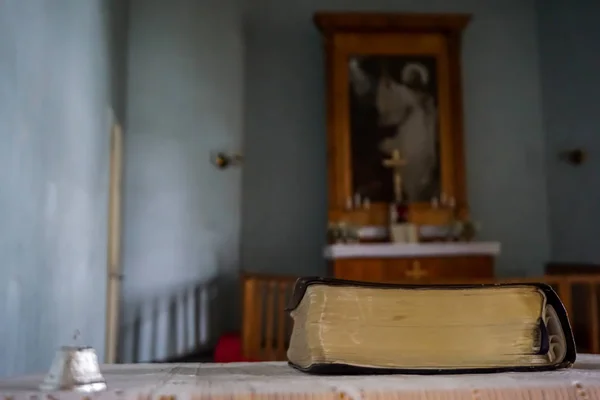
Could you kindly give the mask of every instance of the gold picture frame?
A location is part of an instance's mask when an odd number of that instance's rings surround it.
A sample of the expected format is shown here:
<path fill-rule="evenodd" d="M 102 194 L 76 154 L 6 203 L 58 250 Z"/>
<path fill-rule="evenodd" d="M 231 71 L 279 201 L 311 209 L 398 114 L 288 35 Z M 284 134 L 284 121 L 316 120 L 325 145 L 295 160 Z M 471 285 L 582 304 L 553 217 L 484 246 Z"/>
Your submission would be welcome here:
<path fill-rule="evenodd" d="M 434 177 L 427 188 L 415 187 L 412 192 L 417 200 L 409 203 L 409 219 L 416 224 L 442 224 L 455 217 L 444 207 L 432 207 L 430 199 L 424 200 L 428 193 L 437 193 L 452 199 L 455 206 L 452 212 L 460 216 L 468 214 L 463 143 L 463 119 L 460 61 L 461 34 L 471 18 L 465 14 L 389 14 L 367 13 L 316 13 L 313 20 L 322 34 L 325 48 L 327 103 L 328 204 L 330 221 L 347 220 L 362 224 L 377 225 L 386 224 L 388 219 L 389 187 L 381 183 L 382 179 L 376 163 L 383 163 L 366 150 L 375 146 L 366 140 L 365 145 L 356 138 L 353 129 L 359 117 L 355 116 L 355 93 L 351 91 L 352 80 L 356 74 L 352 63 L 377 61 L 381 65 L 404 65 L 404 71 L 409 70 L 409 60 L 423 60 L 418 63 L 411 62 L 411 67 L 429 64 L 428 70 L 418 71 L 429 85 L 430 103 L 434 104 L 436 122 L 435 135 L 435 158 L 428 167 Z M 359 186 L 364 193 L 375 193 L 368 208 L 348 209 L 348 202 L 356 193 L 355 186 Z M 386 67 L 379 67 L 379 83 L 383 74 Z M 358 144 L 353 148 L 353 137 Z M 368 178 L 376 175 L 378 180 Z M 369 160 L 361 165 L 360 160 Z"/>

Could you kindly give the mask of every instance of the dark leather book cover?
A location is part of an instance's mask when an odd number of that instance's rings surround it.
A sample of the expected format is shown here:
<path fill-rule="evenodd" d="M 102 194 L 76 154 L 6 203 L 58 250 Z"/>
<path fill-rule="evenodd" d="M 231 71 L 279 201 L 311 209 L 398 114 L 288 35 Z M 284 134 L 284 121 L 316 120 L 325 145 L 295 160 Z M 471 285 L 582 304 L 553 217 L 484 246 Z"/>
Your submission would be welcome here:
<path fill-rule="evenodd" d="M 293 367 L 306 373 L 328 375 L 411 374 L 431 375 L 440 374 L 461 374 L 486 373 L 548 371 L 571 367 L 576 359 L 576 347 L 572 330 L 565 307 L 557 294 L 550 285 L 543 283 L 503 283 L 481 284 L 438 284 L 430 285 L 379 283 L 356 281 L 319 277 L 303 277 L 296 281 L 291 299 L 286 311 L 291 312 L 297 308 L 305 295 L 308 287 L 316 284 L 330 286 L 365 287 L 387 289 L 411 289 L 418 290 L 439 288 L 456 290 L 506 287 L 534 287 L 543 292 L 546 298 L 546 304 L 553 307 L 558 317 L 564 336 L 566 348 L 566 353 L 561 363 L 550 365 L 536 365 L 505 367 L 463 368 L 427 368 L 417 369 L 395 368 L 365 367 L 339 363 L 325 363 L 313 364 L 306 369 L 289 361 L 288 363 Z M 542 336 L 547 335 L 547 328 L 543 325 Z M 547 351 L 547 343 L 540 346 Z"/>

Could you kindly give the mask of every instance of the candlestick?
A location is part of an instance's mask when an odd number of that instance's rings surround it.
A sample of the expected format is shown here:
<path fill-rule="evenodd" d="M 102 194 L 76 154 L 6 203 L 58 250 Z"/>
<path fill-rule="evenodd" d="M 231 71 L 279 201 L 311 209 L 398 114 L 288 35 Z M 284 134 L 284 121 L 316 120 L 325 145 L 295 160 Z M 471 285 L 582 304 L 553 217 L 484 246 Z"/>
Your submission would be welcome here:
<path fill-rule="evenodd" d="M 346 200 L 346 210 L 349 211 L 353 209 L 353 202 L 351 197 L 348 197 Z"/>
<path fill-rule="evenodd" d="M 354 208 L 360 208 L 361 206 L 361 195 L 359 193 L 355 193 L 354 198 Z"/>
<path fill-rule="evenodd" d="M 363 201 L 363 207 L 365 210 L 369 210 L 370 208 L 370 199 L 367 197 L 365 197 Z"/>

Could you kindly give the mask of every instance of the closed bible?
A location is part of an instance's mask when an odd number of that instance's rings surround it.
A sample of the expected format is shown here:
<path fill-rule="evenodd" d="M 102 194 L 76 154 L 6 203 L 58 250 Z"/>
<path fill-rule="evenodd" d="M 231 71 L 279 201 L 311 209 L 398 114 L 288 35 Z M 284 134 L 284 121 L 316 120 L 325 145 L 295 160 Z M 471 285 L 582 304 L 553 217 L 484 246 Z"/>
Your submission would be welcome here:
<path fill-rule="evenodd" d="M 314 277 L 298 279 L 288 310 L 294 322 L 287 357 L 292 366 L 305 372 L 326 374 L 377 373 L 473 373 L 519 371 L 539 371 L 570 367 L 576 359 L 575 343 L 565 308 L 554 290 L 546 284 L 412 285 L 380 284 Z"/>

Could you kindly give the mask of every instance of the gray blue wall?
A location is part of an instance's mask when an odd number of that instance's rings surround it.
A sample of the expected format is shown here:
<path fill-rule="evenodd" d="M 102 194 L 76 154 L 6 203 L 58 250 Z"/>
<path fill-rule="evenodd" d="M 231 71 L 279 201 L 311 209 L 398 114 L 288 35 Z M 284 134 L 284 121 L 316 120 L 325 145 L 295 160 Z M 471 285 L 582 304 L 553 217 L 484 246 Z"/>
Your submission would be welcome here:
<path fill-rule="evenodd" d="M 182 328 L 180 295 L 214 280 L 222 296 L 211 299 L 214 312 L 225 317 L 208 328 L 213 332 L 228 328 L 237 319 L 234 314 L 238 287 L 235 283 L 239 269 L 239 247 L 241 187 L 241 168 L 219 170 L 212 166 L 210 156 L 213 150 L 240 151 L 242 146 L 242 118 L 244 79 L 241 9 L 235 0 L 192 1 L 188 0 L 131 0 L 127 89 L 127 118 L 125 148 L 123 263 L 124 267 L 122 344 L 120 352 L 122 360 L 154 360 L 191 350 L 195 343 L 187 340 L 181 345 Z"/>
<path fill-rule="evenodd" d="M 552 259 L 556 261 L 591 263 L 600 263 L 600 254 L 598 250 L 598 239 L 600 235 L 600 135 L 598 128 L 598 119 L 600 115 L 600 101 L 597 94 L 600 89 L 600 25 L 597 20 L 600 15 L 600 2 L 587 0 L 540 0 L 538 4 L 540 49 L 543 84 L 544 125 L 547 137 L 547 174 L 548 178 L 549 224 L 551 235 Z M 558 160 L 558 152 L 580 146 L 589 153 L 588 161 L 580 167 L 574 167 Z"/>
<path fill-rule="evenodd" d="M 4 0 L 0 5 L 0 261 L 0 376 L 47 370 L 58 346 L 70 343 L 75 330 L 81 331 L 82 341 L 95 347 L 102 357 L 104 347 L 106 272 L 106 227 L 110 123 L 109 112 L 113 98 L 111 82 L 113 73 L 111 35 L 114 4 L 98 0 L 56 0 L 40 1 Z"/>
<path fill-rule="evenodd" d="M 482 239 L 502 241 L 503 253 L 498 264 L 498 275 L 540 274 L 549 256 L 547 217 L 545 155 L 545 138 L 542 129 L 541 102 L 535 7 L 533 1 L 514 0 L 502 1 L 462 0 L 458 1 L 376 0 L 371 1 L 313 0 L 295 1 L 262 0 L 249 2 L 245 23 L 246 44 L 245 157 L 242 202 L 242 267 L 248 270 L 287 274 L 322 274 L 326 270 L 321 256 L 326 220 L 326 142 L 324 104 L 324 72 L 320 38 L 311 21 L 313 12 L 320 10 L 376 10 L 384 11 L 467 12 L 475 15 L 464 36 L 463 63 L 468 194 L 474 217 L 482 223 Z"/>

